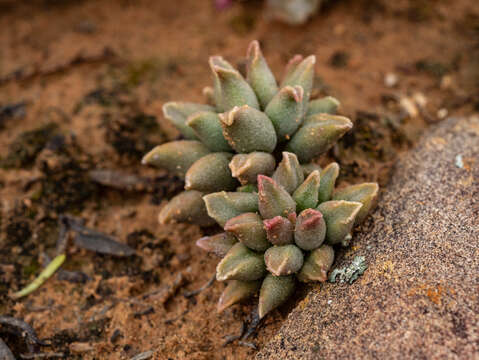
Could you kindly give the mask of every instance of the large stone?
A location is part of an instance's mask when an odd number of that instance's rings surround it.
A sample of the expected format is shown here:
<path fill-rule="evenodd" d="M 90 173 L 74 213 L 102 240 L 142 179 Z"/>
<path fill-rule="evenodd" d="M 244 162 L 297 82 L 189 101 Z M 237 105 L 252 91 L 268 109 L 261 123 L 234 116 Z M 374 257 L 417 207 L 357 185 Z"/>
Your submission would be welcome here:
<path fill-rule="evenodd" d="M 464 119 L 449 119 L 423 138 L 418 147 L 399 162 L 390 186 L 386 189 L 374 214 L 371 229 L 356 236 L 352 247 L 332 268 L 349 263 L 355 255 L 366 256 L 370 268 L 353 284 L 327 284 L 313 289 L 302 303 L 291 313 L 279 332 L 257 355 L 257 359 L 479 359 L 479 117 Z"/>

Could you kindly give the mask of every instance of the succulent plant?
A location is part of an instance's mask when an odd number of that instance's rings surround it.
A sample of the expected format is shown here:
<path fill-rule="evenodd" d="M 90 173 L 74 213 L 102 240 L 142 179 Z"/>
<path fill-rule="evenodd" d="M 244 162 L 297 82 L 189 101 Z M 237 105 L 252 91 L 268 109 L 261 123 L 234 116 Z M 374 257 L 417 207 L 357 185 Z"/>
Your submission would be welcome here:
<path fill-rule="evenodd" d="M 212 252 L 222 258 L 216 269 L 216 278 L 220 281 L 229 281 L 220 299 L 217 307 L 220 312 L 230 306 L 259 292 L 258 314 L 261 318 L 288 299 L 294 292 L 297 280 L 304 282 L 326 281 L 328 272 L 334 260 L 334 245 L 339 244 L 346 246 L 350 243 L 352 228 L 364 219 L 374 204 L 378 191 L 378 185 L 374 183 L 366 183 L 350 186 L 334 191 L 335 183 L 340 168 L 335 162 L 323 169 L 301 166 L 296 155 L 289 152 L 283 152 L 282 160 L 270 177 L 261 174 L 257 175 L 257 189 L 235 192 L 224 191 L 208 194 L 203 197 L 208 215 L 224 228 L 224 233 L 199 239 L 196 244 L 205 250 Z"/>
<path fill-rule="evenodd" d="M 311 56 L 304 58 L 299 55 L 294 56 L 287 66 L 282 82 L 278 83 L 263 56 L 258 41 L 253 41 L 247 50 L 247 69 L 245 77 L 221 56 L 212 56 L 209 61 L 213 76 L 213 87 L 203 89 L 210 101 L 209 105 L 184 102 L 170 102 L 163 105 L 164 116 L 182 133 L 183 139 L 159 145 L 144 156 L 142 163 L 166 169 L 183 179 L 185 183 L 185 192 L 181 193 L 162 209 L 159 219 L 161 223 L 176 222 L 195 222 L 203 226 L 211 225 L 215 222 L 209 217 L 202 199 L 205 194 L 221 191 L 247 191 L 255 188 L 258 175 L 271 175 L 276 167 L 277 157 L 285 150 L 295 154 L 305 169 L 315 168 L 311 161 L 326 151 L 353 126 L 351 121 L 345 117 L 333 115 L 340 103 L 332 97 L 312 99 L 315 57 Z M 236 195 L 228 201 L 238 202 L 238 209 L 228 208 L 231 213 L 243 213 L 250 205 L 254 195 Z M 284 185 L 288 190 L 298 184 L 296 179 Z M 328 176 L 335 176 L 333 168 Z M 327 194 L 327 188 L 322 193 Z"/>

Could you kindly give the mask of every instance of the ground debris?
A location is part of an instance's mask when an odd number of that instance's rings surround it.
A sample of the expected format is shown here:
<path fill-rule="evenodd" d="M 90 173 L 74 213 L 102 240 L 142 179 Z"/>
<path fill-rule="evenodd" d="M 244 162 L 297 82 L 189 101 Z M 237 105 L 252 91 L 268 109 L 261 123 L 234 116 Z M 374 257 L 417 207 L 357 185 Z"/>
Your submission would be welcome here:
<path fill-rule="evenodd" d="M 239 345 L 243 346 L 248 347 L 254 350 L 257 350 L 257 346 L 253 343 L 252 342 L 238 341 L 238 345 Z"/>
<path fill-rule="evenodd" d="M 149 298 L 162 304 L 164 304 L 176 293 L 178 289 L 186 283 L 186 277 L 180 272 L 175 278 L 171 284 L 162 287 L 156 290 L 154 290 L 146 294 L 142 295 L 142 299 L 146 299 Z"/>
<path fill-rule="evenodd" d="M 88 250 L 94 251 L 98 253 L 106 254 L 118 256 L 132 256 L 136 252 L 127 245 L 118 242 L 113 238 L 103 233 L 90 229 L 85 228 L 86 230 L 79 232 L 75 235 L 74 240 L 75 245 Z"/>
<path fill-rule="evenodd" d="M 25 101 L 21 101 L 21 102 L 14 103 L 0 106 L 0 127 L 1 129 L 4 125 L 5 121 L 11 118 L 22 118 L 25 116 L 26 112 L 26 107 L 27 103 Z"/>
<path fill-rule="evenodd" d="M 5 331 L 21 336 L 25 341 L 31 352 L 33 350 L 33 346 L 41 345 L 46 346 L 47 344 L 39 339 L 34 329 L 27 323 L 21 319 L 16 318 L 8 316 L 0 316 L 0 324 Z"/>
<path fill-rule="evenodd" d="M 145 360 L 149 359 L 153 356 L 154 352 L 150 350 L 149 350 L 136 355 L 129 360 Z"/>
<path fill-rule="evenodd" d="M 364 273 L 368 266 L 364 257 L 362 256 L 356 256 L 353 260 L 351 264 L 342 268 L 338 269 L 334 269 L 331 273 L 329 277 L 329 281 L 333 283 L 337 281 L 340 283 L 348 282 L 350 284 L 357 280 L 358 277 Z"/>
<path fill-rule="evenodd" d="M 242 326 L 239 334 L 235 335 L 229 335 L 225 336 L 225 341 L 222 346 L 224 347 L 225 346 L 237 340 L 241 339 L 246 330 L 247 326 L 245 321 L 243 321 L 242 324 Z"/>
<path fill-rule="evenodd" d="M 89 175 L 92 180 L 104 186 L 110 187 L 121 190 L 136 191 L 144 191 L 150 182 L 145 178 L 140 177 L 133 174 L 128 174 L 120 171 L 109 169 L 97 169 L 89 172 Z"/>
<path fill-rule="evenodd" d="M 70 344 L 69 348 L 72 353 L 76 353 L 78 354 L 88 352 L 93 350 L 94 349 L 92 345 L 90 343 L 86 342 L 75 342 Z"/>
<path fill-rule="evenodd" d="M 214 282 L 216 279 L 216 274 L 212 274 L 214 275 L 208 280 L 208 282 L 199 288 L 195 290 L 190 291 L 186 291 L 182 294 L 185 298 L 189 298 L 198 294 L 212 286 Z"/>
<path fill-rule="evenodd" d="M 188 308 L 187 310 L 184 310 L 181 314 L 177 316 L 172 318 L 166 319 L 164 321 L 165 324 L 170 324 L 180 319 L 189 312 Z"/>
<path fill-rule="evenodd" d="M 60 269 L 57 274 L 57 279 L 63 281 L 67 281 L 67 282 L 83 284 L 90 280 L 91 279 L 88 275 L 83 272 L 79 271 L 71 271 Z"/>
<path fill-rule="evenodd" d="M 262 320 L 259 316 L 257 307 L 256 309 L 255 307 L 251 314 L 251 320 L 246 330 L 241 338 L 241 340 L 245 340 L 247 339 L 257 331 L 260 325 Z"/>
<path fill-rule="evenodd" d="M 93 229 L 88 228 L 83 225 L 81 220 L 68 216 L 61 217 L 66 220 L 70 229 L 76 232 L 74 239 L 74 244 L 82 248 L 104 254 L 119 256 L 131 256 L 135 254 L 135 250 L 125 244 L 116 241 L 113 237 Z"/>
<path fill-rule="evenodd" d="M 43 353 L 23 354 L 19 356 L 23 359 L 44 359 L 61 358 L 65 358 L 66 354 L 59 352 L 50 352 L 48 353 Z"/>

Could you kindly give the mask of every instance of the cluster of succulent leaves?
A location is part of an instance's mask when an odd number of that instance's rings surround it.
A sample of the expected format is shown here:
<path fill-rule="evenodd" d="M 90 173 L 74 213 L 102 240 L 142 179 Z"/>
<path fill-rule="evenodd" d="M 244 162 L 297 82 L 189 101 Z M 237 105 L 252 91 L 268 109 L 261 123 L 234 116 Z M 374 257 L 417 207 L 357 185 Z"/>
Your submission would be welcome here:
<path fill-rule="evenodd" d="M 254 40 L 250 45 L 247 54 L 246 78 L 220 56 L 211 57 L 209 63 L 213 73 L 214 87 L 203 90 L 209 99 L 208 105 L 183 102 L 167 102 L 163 108 L 164 114 L 180 132 L 184 138 L 157 146 L 143 157 L 143 163 L 166 169 L 185 180 L 185 191 L 173 198 L 160 212 L 159 223 L 186 222 L 207 226 L 217 223 L 224 229 L 223 233 L 199 239 L 196 245 L 223 258 L 217 266 L 216 279 L 229 282 L 219 301 L 220 311 L 260 291 L 258 313 L 261 318 L 292 295 L 297 280 L 304 282 L 325 281 L 334 259 L 333 245 L 338 244 L 345 246 L 350 242 L 352 228 L 365 218 L 377 196 L 378 186 L 374 183 L 355 185 L 338 190 L 334 189 L 339 170 L 338 164 L 333 163 L 322 169 L 312 161 L 326 151 L 352 127 L 351 121 L 345 117 L 334 115 L 340 102 L 331 97 L 310 100 L 313 86 L 315 57 L 296 56 L 289 62 L 279 87 L 261 52 L 258 42 Z"/>
<path fill-rule="evenodd" d="M 295 154 L 284 152 L 282 160 L 271 177 L 258 175 L 258 191 L 220 192 L 209 194 L 204 197 L 208 213 L 225 231 L 217 235 L 202 238 L 197 241 L 198 246 L 223 258 L 216 268 L 216 280 L 229 282 L 219 301 L 218 310 L 220 311 L 260 291 L 258 313 L 261 318 L 289 298 L 294 292 L 296 280 L 304 282 L 326 281 L 328 272 L 334 260 L 334 244 L 348 246 L 353 227 L 364 220 L 374 203 L 378 190 L 377 183 L 366 183 L 350 186 L 334 191 L 335 182 L 339 171 L 339 164 L 333 163 L 322 169 L 318 167 L 302 167 Z"/>
<path fill-rule="evenodd" d="M 276 167 L 276 159 L 284 150 L 296 154 L 301 164 L 307 164 L 326 151 L 353 126 L 347 117 L 333 115 L 340 103 L 332 97 L 310 100 L 313 85 L 315 56 L 304 57 L 297 55 L 291 58 L 279 86 L 264 58 L 256 40 L 250 44 L 247 54 L 246 78 L 221 56 L 211 56 L 209 63 L 213 74 L 214 88 L 206 87 L 204 93 L 210 98 L 210 105 L 184 102 L 168 102 L 163 107 L 164 116 L 180 131 L 184 139 L 170 142 L 157 146 L 144 156 L 143 163 L 165 169 L 185 180 L 185 191 L 174 198 L 160 213 L 160 222 L 193 222 L 205 227 L 215 222 L 208 217 L 202 197 L 206 194 L 219 191 L 233 191 L 240 187 L 256 185 L 257 174 L 271 175 Z"/>

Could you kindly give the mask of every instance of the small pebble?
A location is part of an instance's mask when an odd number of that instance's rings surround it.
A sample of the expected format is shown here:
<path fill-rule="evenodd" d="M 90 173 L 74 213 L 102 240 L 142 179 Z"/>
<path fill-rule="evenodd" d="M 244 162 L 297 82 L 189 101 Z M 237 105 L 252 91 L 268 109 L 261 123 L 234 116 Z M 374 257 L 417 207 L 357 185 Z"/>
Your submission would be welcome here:
<path fill-rule="evenodd" d="M 464 164 L 463 162 L 462 155 L 458 154 L 460 155 L 456 155 L 455 160 L 455 165 L 459 168 L 464 168 Z"/>
<path fill-rule="evenodd" d="M 440 119 L 445 119 L 448 115 L 448 110 L 444 108 L 442 108 L 437 111 L 437 117 Z"/>
<path fill-rule="evenodd" d="M 78 353 L 76 354 L 88 352 L 93 350 L 92 344 L 79 342 L 75 342 L 70 344 L 69 348 L 72 353 Z"/>
<path fill-rule="evenodd" d="M 415 94 L 414 92 L 413 98 L 414 102 L 421 108 L 423 108 L 426 106 L 427 102 L 427 98 L 426 97 L 423 93 L 417 92 Z"/>
<path fill-rule="evenodd" d="M 392 73 L 388 73 L 385 75 L 384 82 L 385 86 L 390 88 L 395 87 L 398 83 L 398 77 L 396 74 Z"/>

